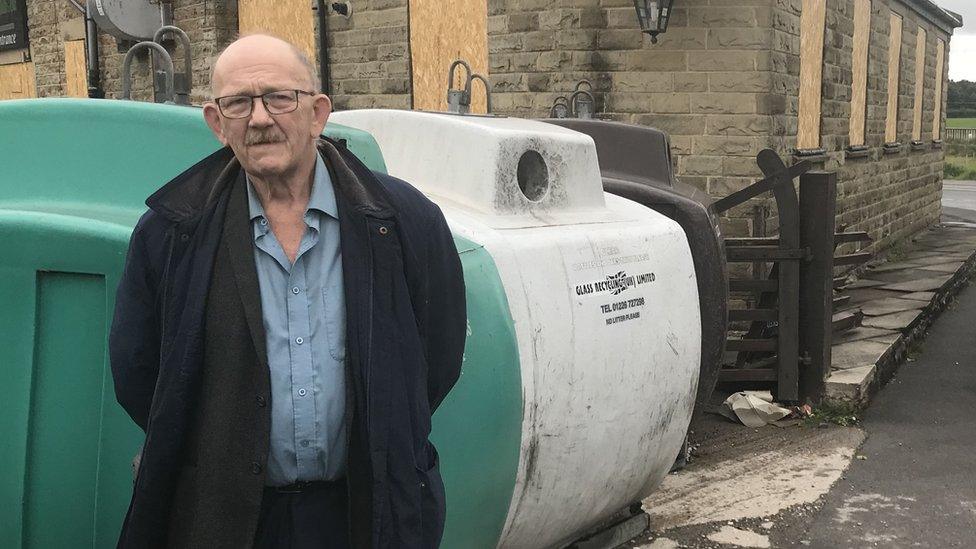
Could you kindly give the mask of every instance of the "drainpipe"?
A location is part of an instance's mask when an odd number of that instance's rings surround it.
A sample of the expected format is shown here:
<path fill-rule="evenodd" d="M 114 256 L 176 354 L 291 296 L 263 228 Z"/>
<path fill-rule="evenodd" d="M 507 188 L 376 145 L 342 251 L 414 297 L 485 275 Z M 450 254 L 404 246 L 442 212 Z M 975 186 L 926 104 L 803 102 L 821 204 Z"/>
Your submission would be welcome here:
<path fill-rule="evenodd" d="M 318 42 L 320 65 L 320 78 L 321 92 L 328 95 L 330 92 L 331 82 L 330 69 L 327 40 L 328 31 L 327 16 L 327 11 L 330 6 L 335 13 L 343 16 L 347 19 L 351 17 L 352 13 L 352 5 L 348 2 L 334 2 L 329 4 L 324 0 L 317 0 L 313 9 L 316 11 L 319 31 L 318 36 Z"/>
<path fill-rule="evenodd" d="M 328 29 L 327 22 L 328 18 L 327 13 L 327 6 L 325 0 L 317 0 L 318 33 L 320 69 L 320 80 L 321 92 L 327 95 L 330 95 L 330 72 L 329 57 L 327 41 L 327 33 Z"/>
<path fill-rule="evenodd" d="M 88 46 L 85 65 L 88 70 L 87 81 L 88 79 L 88 97 L 95 99 L 101 99 L 105 97 L 105 90 L 102 89 L 98 74 L 98 27 L 91 15 L 90 9 L 87 3 L 83 6 L 75 0 L 68 0 L 74 8 L 80 12 L 85 18 L 85 45 Z"/>

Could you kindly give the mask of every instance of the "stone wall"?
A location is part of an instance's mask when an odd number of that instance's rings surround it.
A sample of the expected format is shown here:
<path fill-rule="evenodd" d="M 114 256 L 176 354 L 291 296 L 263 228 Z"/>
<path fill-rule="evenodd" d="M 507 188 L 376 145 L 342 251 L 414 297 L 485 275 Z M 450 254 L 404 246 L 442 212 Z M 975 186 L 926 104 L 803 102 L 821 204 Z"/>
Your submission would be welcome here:
<path fill-rule="evenodd" d="M 938 222 L 941 212 L 941 196 L 943 152 L 931 143 L 936 77 L 947 79 L 947 62 L 942 75 L 935 75 L 937 39 L 945 40 L 947 60 L 949 35 L 900 2 L 888 0 L 873 0 L 868 65 L 868 83 L 865 144 L 868 148 L 868 157 L 848 158 L 844 151 L 848 145 L 851 87 L 851 47 L 853 28 L 853 0 L 827 0 L 827 26 L 824 55 L 824 76 L 821 133 L 821 146 L 828 152 L 818 167 L 838 173 L 838 222 L 853 229 L 867 231 L 876 241 L 874 249 L 879 250 L 898 243 L 925 227 Z M 903 145 L 896 154 L 885 154 L 883 147 L 887 100 L 889 17 L 891 9 L 903 17 L 903 26 L 899 73 L 898 141 Z M 919 90 L 915 89 L 916 35 L 919 24 L 926 30 L 925 70 L 923 82 L 922 137 L 924 147 L 919 151 L 911 147 L 914 99 Z M 793 97 L 798 91 L 798 71 L 789 71 L 784 92 Z M 798 11 L 793 6 L 783 10 L 783 20 L 799 19 Z M 785 116 L 795 119 L 796 111 L 792 104 Z"/>
<path fill-rule="evenodd" d="M 346 18 L 330 12 L 328 19 L 333 98 L 338 108 L 411 108 L 407 0 L 371 0 L 364 5 L 356 4 L 352 17 Z M 220 0 L 173 0 L 173 23 L 187 33 L 191 43 L 193 74 L 192 103 L 199 104 L 210 96 L 209 83 L 212 64 L 218 53 L 238 35 L 237 2 Z M 35 64 L 38 96 L 65 96 L 64 29 L 69 26 L 74 29 L 82 28 L 82 15 L 64 0 L 27 0 L 32 58 Z M 107 98 L 121 98 L 121 69 L 125 51 L 120 52 L 115 38 L 104 32 L 99 32 L 100 82 Z M 132 67 L 134 100 L 152 100 L 148 63 L 149 55 L 145 51 L 138 54 Z M 182 71 L 183 50 L 177 44 L 167 42 L 167 48 L 173 56 L 177 71 Z"/>
<path fill-rule="evenodd" d="M 27 2 L 27 10 L 30 42 L 31 60 L 34 64 L 37 97 L 65 96 L 66 84 L 64 68 L 64 44 L 67 33 L 77 32 L 83 26 L 81 14 L 68 3 L 54 0 L 37 0 Z"/>
<path fill-rule="evenodd" d="M 408 19 L 408 0 L 368 0 L 364 2 L 355 2 L 353 14 L 349 19 L 330 12 L 328 20 L 328 45 L 331 64 L 332 97 L 337 109 L 376 108 L 411 109 L 412 103 Z"/>

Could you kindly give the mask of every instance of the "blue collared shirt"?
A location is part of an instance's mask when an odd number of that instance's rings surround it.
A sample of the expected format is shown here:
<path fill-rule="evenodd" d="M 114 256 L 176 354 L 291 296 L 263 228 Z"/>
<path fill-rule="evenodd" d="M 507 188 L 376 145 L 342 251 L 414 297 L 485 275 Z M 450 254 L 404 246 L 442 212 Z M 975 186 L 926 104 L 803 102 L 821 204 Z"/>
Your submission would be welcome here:
<path fill-rule="evenodd" d="M 274 487 L 306 480 L 332 480 L 344 476 L 347 456 L 345 420 L 346 402 L 344 365 L 345 353 L 345 311 L 337 205 L 332 182 L 322 158 L 318 157 L 309 201 L 304 218 L 307 227 L 302 237 L 294 265 L 290 262 L 271 228 L 263 207 L 249 180 L 248 185 L 249 211 L 253 230 L 255 263 L 259 282 L 271 383 L 271 434 L 266 483 Z"/>

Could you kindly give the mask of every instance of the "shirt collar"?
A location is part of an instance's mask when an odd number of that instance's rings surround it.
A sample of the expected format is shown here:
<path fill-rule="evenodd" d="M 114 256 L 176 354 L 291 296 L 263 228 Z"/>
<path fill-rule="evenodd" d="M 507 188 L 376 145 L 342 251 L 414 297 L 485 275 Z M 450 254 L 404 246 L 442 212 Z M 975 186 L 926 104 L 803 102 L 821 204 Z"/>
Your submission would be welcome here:
<path fill-rule="evenodd" d="M 321 155 L 316 154 L 316 165 L 313 180 L 314 181 L 307 209 L 310 210 L 315 209 L 332 217 L 338 220 L 338 212 L 335 194 L 330 174 Z"/>
<path fill-rule="evenodd" d="M 313 177 L 313 185 L 306 211 L 306 219 L 313 218 L 318 229 L 317 216 L 308 216 L 309 211 L 314 210 L 338 219 L 338 209 L 334 190 L 329 172 L 321 156 L 316 153 L 316 162 Z M 249 215 L 251 221 L 265 218 L 265 211 L 249 177 L 247 177 L 247 184 Z"/>

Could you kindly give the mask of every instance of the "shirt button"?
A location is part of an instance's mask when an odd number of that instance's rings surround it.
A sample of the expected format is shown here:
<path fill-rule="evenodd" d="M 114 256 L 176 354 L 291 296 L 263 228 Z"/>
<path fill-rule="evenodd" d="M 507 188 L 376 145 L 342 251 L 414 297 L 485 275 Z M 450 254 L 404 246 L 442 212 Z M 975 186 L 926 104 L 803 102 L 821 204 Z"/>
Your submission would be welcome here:
<path fill-rule="evenodd" d="M 305 396 L 307 393 L 306 389 L 304 388 L 303 388 L 298 391 L 299 396 Z"/>
<path fill-rule="evenodd" d="M 266 399 L 263 395 L 258 395 L 256 398 L 257 405 L 260 407 L 265 407 L 266 405 Z"/>
<path fill-rule="evenodd" d="M 266 218 L 262 218 L 260 221 L 260 223 L 262 226 L 266 226 L 268 223 L 267 219 Z"/>
<path fill-rule="evenodd" d="M 256 475 L 260 475 L 262 471 L 262 467 L 260 463 L 256 461 L 251 463 L 251 470 L 252 474 Z"/>
<path fill-rule="evenodd" d="M 303 344 L 304 340 L 302 337 L 297 337 L 295 341 L 298 345 L 299 345 Z"/>
<path fill-rule="evenodd" d="M 296 286 L 292 288 L 292 293 L 297 295 L 298 294 L 300 293 L 300 288 Z"/>
<path fill-rule="evenodd" d="M 303 447 L 307 447 L 309 446 L 309 442 L 308 440 L 305 440 L 301 441 L 301 446 Z"/>

